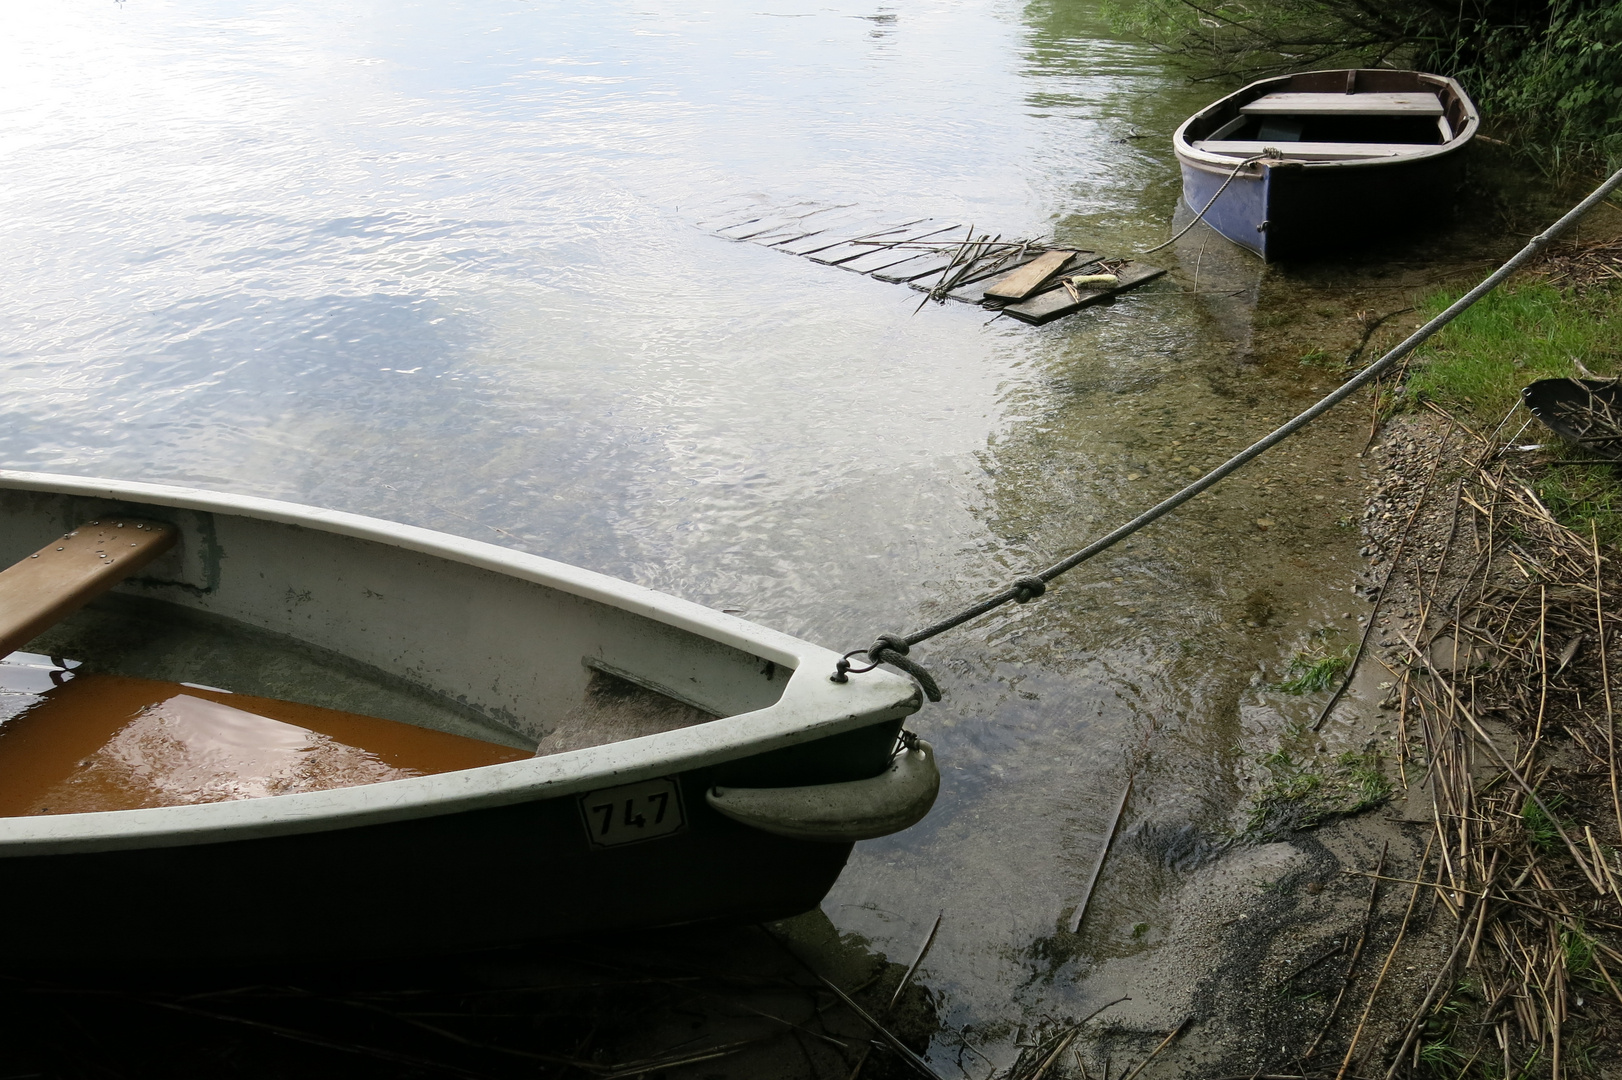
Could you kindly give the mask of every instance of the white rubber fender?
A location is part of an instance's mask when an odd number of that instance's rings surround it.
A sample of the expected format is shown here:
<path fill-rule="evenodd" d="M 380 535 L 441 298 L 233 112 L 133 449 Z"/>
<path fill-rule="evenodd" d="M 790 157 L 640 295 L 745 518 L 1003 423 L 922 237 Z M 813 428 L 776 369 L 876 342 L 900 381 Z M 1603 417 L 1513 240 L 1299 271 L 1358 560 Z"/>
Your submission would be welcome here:
<path fill-rule="evenodd" d="M 870 779 L 829 784 L 778 788 L 712 788 L 705 796 L 709 805 L 725 816 L 770 833 L 799 839 L 840 842 L 868 839 L 900 832 L 921 820 L 931 810 L 940 788 L 940 776 L 930 743 L 919 740 L 915 749 L 901 751 L 884 773 Z"/>

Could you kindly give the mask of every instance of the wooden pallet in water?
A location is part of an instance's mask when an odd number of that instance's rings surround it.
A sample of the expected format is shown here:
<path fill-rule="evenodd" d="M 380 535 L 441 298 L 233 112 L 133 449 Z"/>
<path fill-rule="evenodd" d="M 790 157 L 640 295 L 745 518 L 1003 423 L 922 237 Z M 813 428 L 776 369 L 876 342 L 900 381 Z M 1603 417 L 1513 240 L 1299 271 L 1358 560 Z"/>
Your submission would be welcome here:
<path fill-rule="evenodd" d="M 759 245 L 894 284 L 904 284 L 934 299 L 976 304 L 1031 324 L 1043 324 L 1109 299 L 1163 275 L 1164 269 L 1128 260 L 1109 259 L 1096 252 L 1062 248 L 1032 240 L 1007 240 L 934 219 L 912 219 L 857 228 L 839 214 L 846 207 L 821 207 L 799 212 L 744 211 L 708 230 L 722 238 Z M 1070 278 L 1114 275 L 1115 282 L 1067 283 Z"/>

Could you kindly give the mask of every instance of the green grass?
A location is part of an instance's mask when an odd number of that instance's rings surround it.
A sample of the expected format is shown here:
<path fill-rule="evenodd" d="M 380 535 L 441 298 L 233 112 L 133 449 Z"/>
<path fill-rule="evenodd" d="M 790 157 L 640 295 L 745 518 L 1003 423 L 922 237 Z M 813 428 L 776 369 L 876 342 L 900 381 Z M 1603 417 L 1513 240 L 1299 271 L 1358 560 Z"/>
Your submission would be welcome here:
<path fill-rule="evenodd" d="M 1310 829 L 1335 818 L 1361 813 L 1388 801 L 1392 785 L 1381 771 L 1376 756 L 1353 753 L 1341 754 L 1332 766 L 1322 769 L 1296 763 L 1287 752 L 1280 750 L 1257 759 L 1273 776 L 1251 798 L 1244 835 L 1253 840 L 1267 840 L 1285 833 Z"/>
<path fill-rule="evenodd" d="M 1596 287 L 1581 294 L 1566 294 L 1545 283 L 1533 282 L 1504 287 L 1482 299 L 1417 353 L 1398 407 L 1417 408 L 1423 400 L 1432 400 L 1481 429 L 1493 430 L 1517 403 L 1523 387 L 1538 379 L 1580 375 L 1574 359 L 1598 376 L 1622 373 L 1622 286 Z M 1593 526 L 1604 543 L 1622 544 L 1622 487 L 1611 465 L 1556 461 L 1533 485 L 1537 494 L 1560 522 L 1586 535 Z M 1439 291 L 1421 305 L 1426 319 L 1443 310 L 1459 294 Z M 1523 438 L 1528 441 L 1558 444 L 1556 436 L 1534 421 Z M 1563 446 L 1556 457 L 1588 458 L 1591 454 Z M 1512 416 L 1504 435 L 1513 435 L 1526 416 Z"/>
<path fill-rule="evenodd" d="M 1392 784 L 1379 767 L 1378 761 L 1371 756 L 1354 752 L 1348 752 L 1340 756 L 1340 769 L 1346 779 L 1347 786 L 1353 798 L 1353 803 L 1348 812 L 1355 813 L 1378 805 L 1386 801 L 1392 793 Z"/>
<path fill-rule="evenodd" d="M 1428 398 L 1457 413 L 1475 414 L 1479 422 L 1493 427 L 1518 402 L 1521 388 L 1537 379 L 1577 375 L 1574 357 L 1598 375 L 1610 375 L 1622 366 L 1622 287 L 1596 287 L 1581 295 L 1565 294 L 1548 284 L 1534 282 L 1502 287 L 1471 307 L 1418 352 L 1408 377 L 1405 396 L 1412 406 Z M 1426 320 L 1442 311 L 1461 294 L 1447 291 L 1435 293 L 1420 306 Z"/>
<path fill-rule="evenodd" d="M 1578 929 L 1562 929 L 1560 936 L 1566 971 L 1572 975 L 1579 975 L 1588 971 L 1593 967 L 1594 953 L 1594 942 L 1587 934 Z"/>
<path fill-rule="evenodd" d="M 1276 688 L 1284 693 L 1297 694 L 1315 693 L 1327 689 L 1338 675 L 1349 666 L 1349 658 L 1344 655 L 1324 655 L 1312 653 L 1299 653 L 1291 660 L 1284 680 L 1277 684 Z"/>
<path fill-rule="evenodd" d="M 1551 851 L 1561 846 L 1560 833 L 1555 821 L 1549 817 L 1538 803 L 1529 798 L 1524 803 L 1521 817 L 1530 839 L 1538 846 Z M 1551 793 L 1543 798 L 1543 803 L 1557 815 L 1565 800 L 1563 796 L 1556 793 Z"/>
<path fill-rule="evenodd" d="M 1591 526 L 1603 543 L 1614 545 L 1622 544 L 1622 490 L 1615 467 L 1608 465 L 1578 464 L 1556 464 L 1532 485 L 1536 493 L 1557 519 L 1583 536 L 1589 535 Z"/>

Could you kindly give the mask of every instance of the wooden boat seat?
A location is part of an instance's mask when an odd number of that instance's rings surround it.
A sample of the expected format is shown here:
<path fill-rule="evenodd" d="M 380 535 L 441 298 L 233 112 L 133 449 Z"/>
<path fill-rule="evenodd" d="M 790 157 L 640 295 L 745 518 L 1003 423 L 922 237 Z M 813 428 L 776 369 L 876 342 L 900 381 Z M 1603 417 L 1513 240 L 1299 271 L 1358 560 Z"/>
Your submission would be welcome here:
<path fill-rule="evenodd" d="M 1202 140 L 1191 143 L 1195 149 L 1236 158 L 1259 157 L 1270 147 L 1283 151 L 1284 160 L 1305 160 L 1372 159 L 1400 157 L 1428 147 L 1425 143 L 1336 143 L 1245 140 Z"/>
<path fill-rule="evenodd" d="M 1442 116 L 1445 110 L 1436 94 L 1424 92 L 1400 93 L 1274 93 L 1265 95 L 1241 107 L 1240 112 L 1249 115 L 1331 115 L 1350 114 L 1380 116 Z"/>
<path fill-rule="evenodd" d="M 108 517 L 78 527 L 0 573 L 0 656 L 6 655 L 151 562 L 174 544 L 177 534 L 171 525 L 134 518 Z"/>

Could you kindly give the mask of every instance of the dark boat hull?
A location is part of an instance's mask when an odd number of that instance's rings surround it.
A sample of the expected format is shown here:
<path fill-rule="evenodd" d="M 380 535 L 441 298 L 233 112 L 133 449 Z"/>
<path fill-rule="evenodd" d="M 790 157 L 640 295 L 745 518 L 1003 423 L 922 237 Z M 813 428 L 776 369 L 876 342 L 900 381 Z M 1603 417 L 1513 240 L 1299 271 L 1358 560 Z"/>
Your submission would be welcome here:
<path fill-rule="evenodd" d="M 1269 260 L 1310 258 L 1322 254 L 1346 251 L 1401 233 L 1418 231 L 1443 223 L 1462 178 L 1462 160 L 1457 154 L 1408 162 L 1327 169 L 1290 163 L 1274 167 L 1258 164 L 1255 175 L 1237 175 L 1202 219 L 1226 238 Z M 1227 177 L 1185 160 L 1182 164 L 1184 200 L 1194 212 L 1207 205 Z"/>
<path fill-rule="evenodd" d="M 711 787 L 834 782 L 873 775 L 886 767 L 899 725 L 899 720 L 837 735 L 806 745 L 677 775 L 687 826 L 681 833 L 603 850 L 591 847 L 578 795 L 333 831 L 183 846 L 16 858 L 0 861 L 0 912 L 17 933 L 7 939 L 4 962 L 10 967 L 267 965 L 443 954 L 520 946 L 560 935 L 611 932 L 705 921 L 752 921 L 796 915 L 817 906 L 839 876 L 853 844 L 794 840 L 742 825 L 710 809 L 703 796 Z"/>

